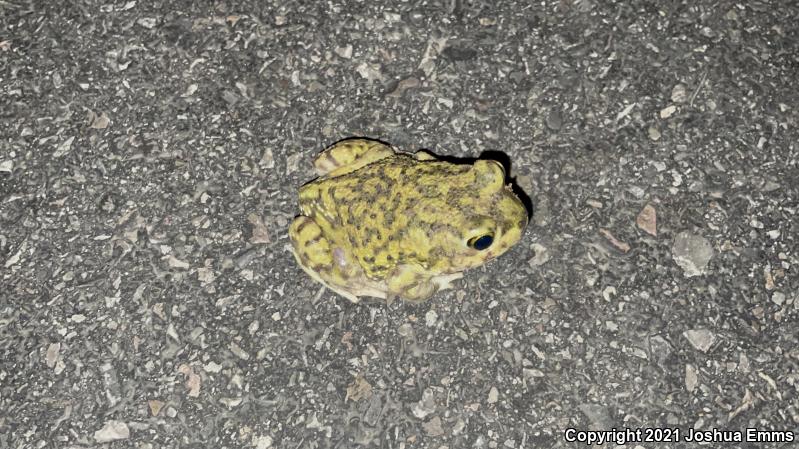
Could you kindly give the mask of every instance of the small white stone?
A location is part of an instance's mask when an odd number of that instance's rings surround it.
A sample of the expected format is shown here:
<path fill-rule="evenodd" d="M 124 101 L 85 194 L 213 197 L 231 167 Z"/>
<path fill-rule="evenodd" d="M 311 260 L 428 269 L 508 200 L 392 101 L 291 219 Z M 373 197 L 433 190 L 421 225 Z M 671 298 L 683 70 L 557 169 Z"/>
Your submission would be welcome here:
<path fill-rule="evenodd" d="M 270 169 L 274 168 L 275 164 L 273 152 L 272 148 L 266 148 L 263 153 L 260 162 L 266 169 Z"/>
<path fill-rule="evenodd" d="M 411 410 L 414 416 L 420 419 L 423 419 L 435 411 L 436 407 L 435 400 L 435 395 L 433 390 L 427 387 L 422 393 L 422 397 L 420 401 L 414 404 Z"/>
<path fill-rule="evenodd" d="M 136 23 L 145 28 L 150 29 L 154 28 L 156 24 L 156 19 L 154 18 L 145 17 L 143 18 L 139 18 Z"/>
<path fill-rule="evenodd" d="M 174 268 L 187 269 L 190 267 L 190 263 L 177 259 L 173 254 L 169 254 L 169 255 L 161 259 L 165 259 L 170 267 Z"/>
<path fill-rule="evenodd" d="M 777 239 L 779 238 L 781 234 L 780 230 L 770 230 L 772 231 L 768 231 L 767 234 L 771 239 Z"/>
<path fill-rule="evenodd" d="M 259 436 L 253 438 L 253 443 L 256 449 L 267 449 L 271 448 L 273 443 L 273 439 L 269 436 Z"/>
<path fill-rule="evenodd" d="M 530 368 L 526 368 L 524 369 L 523 370 L 523 376 L 526 378 L 540 378 L 545 377 L 545 375 L 541 370 Z"/>
<path fill-rule="evenodd" d="M 698 384 L 698 378 L 696 369 L 692 364 L 687 364 L 685 368 L 685 382 L 686 388 L 688 392 L 693 392 Z"/>
<path fill-rule="evenodd" d="M 94 437 L 97 443 L 104 443 L 117 440 L 128 439 L 130 436 L 130 431 L 126 423 L 115 420 L 108 420 L 102 428 L 94 433 Z"/>
<path fill-rule="evenodd" d="M 704 274 L 708 264 L 714 254 L 713 246 L 703 237 L 699 235 L 695 235 L 688 231 L 683 231 L 676 236 L 672 248 L 672 256 L 676 264 L 682 268 L 686 277 L 698 276 Z"/>
<path fill-rule="evenodd" d="M 63 156 L 71 151 L 72 145 L 74 141 L 75 137 L 71 136 L 64 141 L 60 144 L 58 146 L 53 154 L 53 157 L 56 158 Z"/>
<path fill-rule="evenodd" d="M 214 373 L 218 373 L 222 370 L 222 366 L 213 361 L 211 361 L 203 365 L 203 369 L 205 372 Z"/>
<path fill-rule="evenodd" d="M 771 297 L 772 302 L 778 305 L 782 305 L 785 301 L 787 296 L 783 293 L 779 291 L 775 291 L 772 295 L 772 299 Z"/>
<path fill-rule="evenodd" d="M 174 340 L 178 342 L 180 341 L 179 335 L 178 335 L 173 323 L 170 323 L 167 328 L 166 330 L 166 334 Z"/>
<path fill-rule="evenodd" d="M 657 128 L 653 127 L 649 127 L 648 129 L 648 133 L 649 137 L 652 141 L 657 141 L 661 138 L 661 134 L 659 130 Z"/>
<path fill-rule="evenodd" d="M 538 243 L 535 243 L 530 246 L 535 255 L 527 262 L 532 266 L 540 266 L 546 263 L 550 260 L 550 255 L 548 249 L 544 246 Z"/>
<path fill-rule="evenodd" d="M 670 105 L 660 111 L 660 117 L 661 119 L 665 119 L 669 117 L 675 113 L 677 108 L 673 105 Z"/>
<path fill-rule="evenodd" d="M 617 290 L 612 286 L 606 286 L 602 293 L 603 298 L 608 302 L 611 300 L 611 296 L 616 296 L 617 294 Z"/>
<path fill-rule="evenodd" d="M 398 327 L 397 331 L 399 335 L 405 338 L 409 338 L 413 336 L 414 335 L 414 331 L 412 325 L 409 323 L 404 323 Z"/>
<path fill-rule="evenodd" d="M 49 345 L 48 349 L 47 349 L 45 358 L 47 366 L 51 368 L 54 368 L 58 359 L 59 359 L 59 354 L 61 346 L 60 343 L 56 342 Z"/>
<path fill-rule="evenodd" d="M 710 348 L 715 343 L 716 339 L 715 335 L 707 329 L 692 329 L 684 332 L 683 334 L 693 347 L 702 352 L 707 352 Z"/>
<path fill-rule="evenodd" d="M 353 46 L 351 45 L 347 45 L 343 47 L 336 47 L 334 51 L 339 56 L 346 59 L 350 59 L 352 57 L 353 51 Z"/>
<path fill-rule="evenodd" d="M 638 186 L 631 186 L 627 189 L 635 198 L 640 199 L 644 196 L 646 192 L 645 193 L 644 189 Z"/>
<path fill-rule="evenodd" d="M 667 167 L 665 163 L 658 161 L 655 161 L 651 162 L 652 166 L 659 172 L 665 171 Z"/>
<path fill-rule="evenodd" d="M 438 314 L 437 313 L 434 309 L 430 309 L 425 315 L 425 322 L 428 327 L 433 327 L 436 323 L 438 318 Z"/>
<path fill-rule="evenodd" d="M 187 88 L 184 94 L 182 94 L 182 97 L 189 97 L 193 95 L 198 89 L 198 85 L 195 83 L 191 83 Z"/>
<path fill-rule="evenodd" d="M 677 103 L 684 103 L 687 99 L 687 94 L 685 86 L 682 84 L 676 84 L 672 90 L 671 94 L 671 98 L 672 102 Z"/>
<path fill-rule="evenodd" d="M 644 360 L 648 359 L 648 355 L 647 352 L 640 348 L 636 347 L 632 347 L 629 351 L 630 354 L 636 357 Z"/>
<path fill-rule="evenodd" d="M 672 176 L 673 180 L 672 181 L 672 186 L 677 187 L 679 187 L 683 182 L 682 174 L 680 174 L 677 170 L 673 169 L 669 172 Z"/>
<path fill-rule="evenodd" d="M 379 64 L 370 64 L 366 62 L 363 62 L 357 66 L 356 70 L 362 78 L 370 81 L 381 80 L 383 77 Z"/>
<path fill-rule="evenodd" d="M 230 409 L 234 408 L 241 404 L 243 400 L 242 398 L 238 397 L 236 398 L 222 398 L 221 397 L 220 402 Z"/>
<path fill-rule="evenodd" d="M 628 116 L 633 109 L 637 104 L 638 103 L 632 103 L 624 108 L 623 110 L 618 113 L 615 119 L 617 121 L 618 121 Z"/>
<path fill-rule="evenodd" d="M 499 393 L 497 389 L 497 388 L 492 386 L 489 392 L 487 401 L 491 404 L 495 403 L 498 401 L 498 397 Z"/>
<path fill-rule="evenodd" d="M 247 360 L 250 358 L 249 354 L 240 347 L 237 343 L 233 342 L 231 342 L 229 346 L 229 348 L 233 354 L 243 360 Z"/>

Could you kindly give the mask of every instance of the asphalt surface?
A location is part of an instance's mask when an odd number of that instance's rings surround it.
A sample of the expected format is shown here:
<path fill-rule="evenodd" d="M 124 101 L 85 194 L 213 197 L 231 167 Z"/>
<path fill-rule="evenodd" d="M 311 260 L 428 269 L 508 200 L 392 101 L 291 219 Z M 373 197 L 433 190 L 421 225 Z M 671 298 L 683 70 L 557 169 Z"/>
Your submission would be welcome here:
<path fill-rule="evenodd" d="M 713 440 L 704 447 L 799 448 L 798 155 L 799 8 L 792 1 L 472 2 L 458 0 L 402 2 L 125 2 L 0 0 L 0 448 L 350 448 L 583 448 L 591 430 L 638 429 L 661 441 L 680 429 L 677 442 L 631 442 L 625 448 L 698 447 L 687 439 L 692 429 Z M 313 177 L 311 158 L 331 142 L 350 136 L 376 137 L 409 151 L 423 148 L 448 157 L 500 157 L 535 209 L 521 244 L 488 265 L 469 272 L 456 288 L 421 304 L 352 304 L 317 285 L 299 269 L 288 250 L 287 225 L 297 213 L 296 189 Z M 752 428 L 772 442 L 721 443 Z"/>

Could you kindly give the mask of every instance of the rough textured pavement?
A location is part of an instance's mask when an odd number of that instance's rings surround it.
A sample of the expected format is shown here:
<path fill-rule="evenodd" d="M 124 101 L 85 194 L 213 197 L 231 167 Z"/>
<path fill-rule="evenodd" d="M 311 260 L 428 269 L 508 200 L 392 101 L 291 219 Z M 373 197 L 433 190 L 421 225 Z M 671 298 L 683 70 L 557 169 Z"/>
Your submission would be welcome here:
<path fill-rule="evenodd" d="M 724 447 L 797 448 L 799 425 L 799 300 L 797 80 L 799 76 L 799 9 L 791 1 L 610 1 L 472 2 L 457 0 L 401 2 L 196 2 L 0 0 L 0 448 L 237 448 L 483 448 L 588 447 L 565 438 L 587 438 L 602 429 L 681 429 L 679 443 L 628 443 L 627 448 L 697 447 L 685 440 L 691 428 L 717 441 L 754 427 L 773 442 L 743 442 Z M 443 156 L 503 158 L 535 209 L 523 241 L 501 259 L 468 273 L 456 288 L 424 304 L 351 304 L 311 281 L 296 265 L 287 248 L 286 227 L 297 211 L 296 189 L 312 178 L 311 158 L 328 144 L 348 136 L 375 136 L 410 151 L 423 147 Z"/>

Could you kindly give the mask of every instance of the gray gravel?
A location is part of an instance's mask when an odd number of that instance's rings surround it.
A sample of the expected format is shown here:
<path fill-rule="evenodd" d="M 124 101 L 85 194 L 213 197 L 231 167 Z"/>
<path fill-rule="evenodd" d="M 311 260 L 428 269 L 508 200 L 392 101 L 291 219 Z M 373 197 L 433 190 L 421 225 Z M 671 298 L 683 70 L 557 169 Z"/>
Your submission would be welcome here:
<path fill-rule="evenodd" d="M 799 11 L 794 1 L 599 2 L 595 0 L 522 2 L 417 1 L 380 6 L 373 2 L 128 2 L 0 0 L 0 448 L 201 448 L 484 448 L 588 447 L 564 440 L 566 429 L 657 428 L 739 431 L 750 429 L 799 432 L 799 217 L 798 123 Z M 466 275 L 456 288 L 424 304 L 351 304 L 307 278 L 288 252 L 286 227 L 297 212 L 296 189 L 312 178 L 311 159 L 326 145 L 348 136 L 378 137 L 410 152 L 419 148 L 454 157 L 502 157 L 535 210 L 523 241 L 503 257 Z M 727 447 L 789 448 L 799 443 L 759 442 Z M 662 445 L 632 444 L 627 448 L 696 447 L 685 441 Z"/>

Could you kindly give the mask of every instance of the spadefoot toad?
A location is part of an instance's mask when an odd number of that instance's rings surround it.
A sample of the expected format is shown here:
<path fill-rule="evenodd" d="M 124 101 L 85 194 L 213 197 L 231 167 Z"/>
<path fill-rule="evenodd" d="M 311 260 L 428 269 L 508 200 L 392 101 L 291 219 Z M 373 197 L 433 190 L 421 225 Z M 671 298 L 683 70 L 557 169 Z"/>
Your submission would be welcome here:
<path fill-rule="evenodd" d="M 451 288 L 451 281 L 461 278 L 464 270 L 481 265 L 502 254 L 519 241 L 528 221 L 527 210 L 505 181 L 505 173 L 501 164 L 491 160 L 478 160 L 472 165 L 463 165 L 437 160 L 432 154 L 422 151 L 412 154 L 399 152 L 378 141 L 363 139 L 346 139 L 321 152 L 313 162 L 319 177 L 300 188 L 299 195 L 301 214 L 291 223 L 289 231 L 293 252 L 300 266 L 311 276 L 331 289 L 354 302 L 365 296 L 392 300 L 397 297 L 416 302 L 425 300 L 441 289 Z"/>

